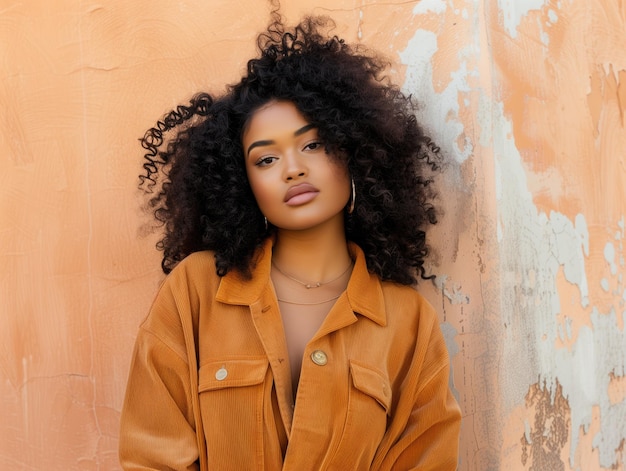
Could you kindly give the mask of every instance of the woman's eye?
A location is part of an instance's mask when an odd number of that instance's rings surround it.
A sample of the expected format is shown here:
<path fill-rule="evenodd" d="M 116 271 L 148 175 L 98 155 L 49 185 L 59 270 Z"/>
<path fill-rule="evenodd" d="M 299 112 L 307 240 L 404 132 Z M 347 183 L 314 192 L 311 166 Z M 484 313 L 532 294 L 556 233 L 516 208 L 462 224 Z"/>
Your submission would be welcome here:
<path fill-rule="evenodd" d="M 255 164 L 257 166 L 261 166 L 261 167 L 269 165 L 275 160 L 276 160 L 276 158 L 272 156 L 267 156 L 269 157 L 263 157 L 257 160 Z"/>
<path fill-rule="evenodd" d="M 307 144 L 304 148 L 306 150 L 319 150 L 323 145 L 322 143 L 318 141 L 314 141 Z"/>

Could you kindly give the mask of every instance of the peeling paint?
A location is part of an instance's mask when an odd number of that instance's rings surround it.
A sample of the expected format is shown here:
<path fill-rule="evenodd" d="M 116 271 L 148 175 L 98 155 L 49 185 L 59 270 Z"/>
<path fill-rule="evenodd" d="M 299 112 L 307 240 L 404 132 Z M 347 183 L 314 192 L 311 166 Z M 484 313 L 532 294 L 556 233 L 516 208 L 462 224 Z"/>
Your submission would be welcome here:
<path fill-rule="evenodd" d="M 539 10 L 545 6 L 548 2 L 548 0 L 498 0 L 499 11 L 501 12 L 503 20 L 503 24 L 508 34 L 514 39 L 517 35 L 517 28 L 525 16 L 529 14 L 530 11 Z"/>
<path fill-rule="evenodd" d="M 467 294 L 462 292 L 462 287 L 460 283 L 456 282 L 452 282 L 448 283 L 449 276 L 445 275 L 441 275 L 436 278 L 435 283 L 437 287 L 450 302 L 452 304 L 469 304 L 470 300 L 470 296 Z"/>
<path fill-rule="evenodd" d="M 558 437 L 549 455 L 539 452 L 548 443 L 533 437 L 527 425 L 524 435 L 527 444 L 538 447 L 527 450 L 535 469 L 565 469 L 561 459 L 562 450 L 570 439 L 570 465 L 574 466 L 579 430 L 589 426 L 592 409 L 606 397 L 607 385 L 594 375 L 600 363 L 608 359 L 596 343 L 605 341 L 615 331 L 616 325 L 595 330 L 579 326 L 578 313 L 563 313 L 557 281 L 559 273 L 578 290 L 578 311 L 594 310 L 586 266 L 592 240 L 585 213 L 579 211 L 572 219 L 557 210 L 546 212 L 537 207 L 530 192 L 522 157 L 518 149 L 512 124 L 505 114 L 503 103 L 481 92 L 478 113 L 481 133 L 475 137 L 480 147 L 494 149 L 495 193 L 498 202 L 497 233 L 499 248 L 501 291 L 501 321 L 505 328 L 502 350 L 506 371 L 501 371 L 500 380 L 504 410 L 509 410 L 527 394 L 529 385 L 535 384 L 537 389 L 531 394 L 535 401 L 543 401 L 544 412 L 537 420 L 561 421 Z M 468 82 L 471 76 L 464 58 L 481 52 L 474 43 L 458 54 L 460 66 L 446 81 L 438 94 L 433 87 L 432 57 L 439 51 L 436 33 L 419 29 L 400 56 L 407 68 L 405 89 L 415 91 L 422 104 L 420 117 L 426 122 L 444 122 L 434 130 L 437 141 L 460 165 L 472 155 L 476 145 L 465 134 L 464 120 L 460 116 L 459 103 L 468 104 L 467 95 L 473 91 Z M 514 39 L 517 35 L 517 28 L 524 17 L 546 5 L 544 1 L 528 2 L 499 2 L 507 33 Z M 461 285 L 445 274 L 437 278 L 437 286 L 451 305 L 467 303 L 471 306 L 471 295 L 462 292 Z M 602 420 L 599 434 L 617 438 L 625 435 Z M 603 465 L 612 465 L 617 459 L 604 444 L 599 457 Z M 546 11 L 546 29 L 560 22 L 559 14 L 553 9 Z M 422 12 L 436 12 L 443 15 L 442 4 L 421 2 Z M 548 44 L 549 34 L 539 30 L 543 44 Z M 569 349 L 557 346 L 556 340 L 574 345 Z M 558 397 L 563 407 L 559 413 L 553 406 Z M 456 145 L 460 136 L 468 140 L 462 145 Z M 621 360 L 607 363 L 619 368 Z M 611 256 L 612 266 L 617 267 L 616 257 Z M 571 428 L 563 421 L 571 417 Z M 560 314 L 564 320 L 562 324 L 556 320 Z"/>
<path fill-rule="evenodd" d="M 547 215 L 537 210 L 527 189 L 520 157 L 512 138 L 494 137 L 499 165 L 500 193 L 501 260 L 503 275 L 509 274 L 507 286 L 528 286 L 530 272 L 536 272 L 536 289 L 512 296 L 502 293 L 504 323 L 513 327 L 508 332 L 513 334 L 526 333 L 527 343 L 516 342 L 512 337 L 504 342 L 505 357 L 509 366 L 517 374 L 501 376 L 505 391 L 510 395 L 505 398 L 511 408 L 523 393 L 526 384 L 533 384 L 532 378 L 540 377 L 544 388 L 552 394 L 563 394 L 570 403 L 572 428 L 570 463 L 574 465 L 579 428 L 589 426 L 593 405 L 600 404 L 602 421 L 597 441 L 602 466 L 611 467 L 616 461 L 615 451 L 626 434 L 626 403 L 610 405 L 607 392 L 609 373 L 616 369 L 621 371 L 625 366 L 626 336 L 617 327 L 614 311 L 602 315 L 592 306 L 591 322 L 594 328 L 584 327 L 580 329 L 573 350 L 555 348 L 555 340 L 562 336 L 555 321 L 560 309 L 556 277 L 561 266 L 567 280 L 579 287 L 581 307 L 589 307 L 588 283 L 585 268 L 585 254 L 589 236 L 583 215 L 577 215 L 575 225 L 563 215 L 556 212 Z M 612 274 L 615 257 L 612 243 L 605 245 L 605 258 Z M 505 130 L 511 128 L 501 113 L 491 119 Z M 513 136 L 512 132 L 505 132 L 504 136 Z M 529 296 L 536 301 L 529 304 Z"/>
<path fill-rule="evenodd" d="M 417 30 L 408 44 L 406 49 L 399 54 L 401 61 L 406 67 L 406 77 L 403 88 L 411 91 L 420 99 L 421 106 L 417 114 L 421 118 L 421 122 L 432 126 L 431 132 L 437 140 L 459 164 L 463 162 L 473 153 L 473 145 L 469 137 L 464 132 L 464 126 L 459 117 L 459 97 L 470 90 L 468 82 L 468 76 L 474 73 L 467 69 L 467 63 L 463 61 L 460 69 L 453 74 L 442 93 L 435 92 L 433 84 L 433 70 L 431 60 L 438 48 L 436 34 L 430 31 Z M 459 142 L 463 143 L 462 147 Z"/>
<path fill-rule="evenodd" d="M 565 466 L 561 459 L 561 450 L 566 444 L 569 436 L 570 418 L 570 408 L 558 382 L 554 392 L 546 389 L 545 385 L 533 384 L 529 390 L 525 400 L 527 408 L 534 411 L 534 420 L 532 425 L 528 424 L 521 439 L 522 449 L 521 463 L 525 466 L 531 464 L 528 469 L 532 471 L 565 471 Z"/>
<path fill-rule="evenodd" d="M 545 72 L 553 72 L 549 67 L 543 68 L 541 60 L 556 60 L 555 70 L 563 59 L 577 63 L 573 71 L 585 66 L 585 56 L 571 49 L 564 52 L 562 30 L 566 21 L 582 18 L 597 25 L 604 11 L 593 17 L 594 8 L 572 10 L 551 3 L 549 9 L 531 17 L 531 10 L 544 9 L 542 2 L 516 2 L 517 12 L 500 2 L 506 32 L 514 39 L 521 30 L 526 34 L 504 51 L 527 46 L 518 58 L 523 77 L 506 76 L 512 83 L 501 93 L 503 105 L 509 92 L 517 95 L 507 103 L 507 112 L 500 113 L 501 102 L 492 107 L 491 125 L 503 131 L 493 136 L 497 160 L 498 240 L 500 245 L 503 312 L 512 326 L 505 342 L 504 363 L 517 375 L 501 377 L 508 411 L 517 404 L 525 384 L 538 384 L 553 397 L 560 395 L 567 399 L 571 420 L 569 441 L 561 446 L 560 454 L 568 454 L 565 469 L 619 468 L 624 463 L 620 450 L 626 437 L 624 408 L 619 381 L 611 378 L 623 371 L 625 356 L 622 266 L 623 247 L 619 243 L 623 230 L 611 240 L 604 240 L 597 212 L 606 208 L 586 204 L 573 194 L 555 195 L 549 207 L 568 200 L 585 209 L 578 210 L 574 220 L 564 212 L 541 209 L 530 189 L 531 170 L 563 176 L 576 175 L 574 160 L 575 146 L 567 147 L 567 138 L 573 137 L 578 147 L 585 142 L 602 142 L 603 149 L 621 155 L 624 139 L 615 127 L 615 117 L 622 121 L 622 112 L 615 112 L 615 95 L 607 91 L 616 88 L 605 77 L 614 77 L 615 64 L 602 66 L 602 75 L 594 76 L 593 96 L 588 99 L 596 135 L 585 136 L 585 111 L 569 110 L 567 103 L 578 102 L 574 92 L 579 90 L 576 76 L 571 74 L 551 84 L 560 84 L 566 91 L 541 86 L 545 81 L 557 78 Z M 585 433 L 590 433 L 598 462 L 580 467 L 581 443 L 587 444 Z M 578 290 L 578 298 L 562 299 L 565 289 L 558 284 L 559 273 Z M 551 168 L 545 155 L 551 152 L 565 156 L 562 167 Z M 562 95 L 564 106 L 543 114 L 540 107 Z M 620 194 L 619 172 L 616 168 L 614 194 L 603 186 L 598 189 L 602 196 Z M 587 57 L 605 65 L 604 55 L 610 48 L 600 48 L 596 45 L 593 52 L 599 57 Z M 549 143 L 537 146 L 536 139 L 554 139 L 560 135 L 562 143 L 553 149 Z M 530 469 L 564 469 L 556 460 L 550 464 L 536 465 Z M 527 57 L 531 48 L 542 59 L 535 62 Z M 532 43 L 538 37 L 550 53 Z M 606 154 L 602 160 L 598 157 L 594 164 L 613 161 Z M 535 153 L 522 139 L 534 141 Z M 608 28 L 606 45 L 615 39 Z M 568 187 L 550 178 L 557 189 Z M 545 122 L 546 130 L 538 129 L 536 122 Z M 615 233 L 610 224 L 605 224 L 608 234 Z M 606 263 L 606 270 L 600 269 L 599 259 Z M 580 124 L 568 118 L 577 114 Z M 584 149 L 578 155 L 589 155 Z"/>
<path fill-rule="evenodd" d="M 604 255 L 605 259 L 610 266 L 610 270 L 612 275 L 617 274 L 617 265 L 615 262 L 615 252 L 616 254 L 615 248 L 611 242 L 607 242 L 604 249 Z"/>
<path fill-rule="evenodd" d="M 434 13 L 439 14 L 443 13 L 446 9 L 446 4 L 444 0 L 420 0 L 415 6 L 413 10 L 414 15 L 424 14 L 430 12 Z"/>
<path fill-rule="evenodd" d="M 616 372 L 611 372 L 609 376 L 609 385 L 607 389 L 609 400 L 611 406 L 617 405 L 621 403 L 626 401 L 626 374 L 623 370 Z"/>

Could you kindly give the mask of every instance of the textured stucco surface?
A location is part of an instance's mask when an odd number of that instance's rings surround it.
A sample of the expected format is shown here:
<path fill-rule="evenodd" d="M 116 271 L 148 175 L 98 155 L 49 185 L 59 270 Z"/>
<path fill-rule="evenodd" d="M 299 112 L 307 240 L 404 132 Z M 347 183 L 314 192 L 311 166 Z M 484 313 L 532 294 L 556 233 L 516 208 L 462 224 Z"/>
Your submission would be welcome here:
<path fill-rule="evenodd" d="M 391 77 L 421 101 L 419 118 L 450 161 L 440 179 L 443 216 L 433 235 L 435 281 L 419 287 L 438 309 L 452 359 L 454 391 L 464 412 L 459 470 L 624 470 L 626 431 L 626 116 L 626 3 L 616 0 L 446 0 L 392 1 L 303 0 L 283 3 L 286 18 L 295 22 L 304 11 L 331 15 L 337 22 L 337 35 L 381 50 L 392 62 Z M 254 38 L 267 22 L 269 5 L 263 0 L 151 1 L 34 0 L 27 2 L 0 0 L 0 307 L 0 469 L 117 470 L 118 420 L 135 332 L 162 278 L 154 235 L 145 235 L 136 186 L 142 152 L 136 140 L 158 117 L 199 90 L 218 91 L 237 78 L 254 49 Z"/>

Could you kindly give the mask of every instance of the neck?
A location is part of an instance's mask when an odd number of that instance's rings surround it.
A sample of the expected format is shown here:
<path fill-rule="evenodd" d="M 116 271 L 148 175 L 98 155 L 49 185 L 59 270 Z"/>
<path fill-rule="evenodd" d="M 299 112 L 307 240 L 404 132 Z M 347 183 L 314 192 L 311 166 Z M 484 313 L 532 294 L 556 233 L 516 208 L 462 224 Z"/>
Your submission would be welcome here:
<path fill-rule="evenodd" d="M 341 275 L 352 262 L 348 251 L 342 218 L 341 224 L 320 225 L 305 231 L 293 231 L 279 230 L 274 245 L 272 257 L 273 262 L 283 271 L 303 281 L 312 282 L 320 281 L 324 282 Z"/>

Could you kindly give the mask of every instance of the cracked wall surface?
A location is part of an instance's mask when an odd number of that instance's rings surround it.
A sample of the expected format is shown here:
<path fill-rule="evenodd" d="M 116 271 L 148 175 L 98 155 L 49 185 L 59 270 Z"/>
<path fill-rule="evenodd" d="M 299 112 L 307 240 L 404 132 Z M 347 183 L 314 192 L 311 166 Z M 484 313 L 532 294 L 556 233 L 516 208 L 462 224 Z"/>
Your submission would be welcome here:
<path fill-rule="evenodd" d="M 423 283 L 419 288 L 437 308 L 452 360 L 451 384 L 463 411 L 459 470 L 620 470 L 626 463 L 626 247 L 626 3 L 618 0 L 298 0 L 283 3 L 284 16 L 293 23 L 304 13 L 327 14 L 335 18 L 337 35 L 382 51 L 391 60 L 390 76 L 420 102 L 418 117 L 449 161 L 439 181 L 442 218 L 432 235 L 434 283 Z M 161 280 L 155 235 L 144 234 L 136 184 L 142 156 L 137 140 L 164 113 L 200 90 L 218 91 L 238 77 L 255 50 L 254 38 L 268 20 L 269 4 L 266 0 L 152 1 L 35 0 L 27 2 L 0 0 L 0 259 L 0 469 L 116 470 L 119 416 L 135 334 Z"/>

